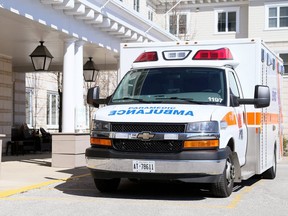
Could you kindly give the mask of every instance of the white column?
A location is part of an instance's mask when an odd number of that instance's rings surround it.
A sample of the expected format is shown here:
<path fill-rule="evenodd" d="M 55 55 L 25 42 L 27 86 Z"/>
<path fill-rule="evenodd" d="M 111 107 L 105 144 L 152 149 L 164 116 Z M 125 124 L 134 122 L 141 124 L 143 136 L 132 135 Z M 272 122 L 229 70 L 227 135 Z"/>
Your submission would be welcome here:
<path fill-rule="evenodd" d="M 74 95 L 75 97 L 74 84 L 75 77 L 74 68 L 74 63 L 75 43 L 75 39 L 69 39 L 65 41 L 64 50 L 63 71 L 63 85 L 62 118 L 62 132 L 65 133 L 74 133 L 75 131 L 74 122 L 75 124 L 75 116 L 74 112 L 75 102 Z"/>
<path fill-rule="evenodd" d="M 75 84 L 74 88 L 75 100 L 75 132 L 83 132 L 85 128 L 85 115 L 86 115 L 84 103 L 83 92 L 84 79 L 83 78 L 83 49 L 84 41 L 78 41 L 77 43 L 76 41 L 75 52 L 75 71 L 74 69 L 75 77 L 74 84 Z"/>

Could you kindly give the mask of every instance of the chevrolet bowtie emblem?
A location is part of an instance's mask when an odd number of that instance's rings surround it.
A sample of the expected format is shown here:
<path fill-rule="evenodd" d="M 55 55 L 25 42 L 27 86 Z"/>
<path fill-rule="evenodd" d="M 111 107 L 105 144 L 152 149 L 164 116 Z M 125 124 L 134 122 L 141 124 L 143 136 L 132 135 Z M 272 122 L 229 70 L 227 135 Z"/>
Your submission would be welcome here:
<path fill-rule="evenodd" d="M 143 133 L 139 133 L 137 136 L 137 138 L 139 138 L 143 140 L 149 140 L 153 138 L 154 138 L 155 134 L 151 134 L 150 132 L 141 132 Z"/>

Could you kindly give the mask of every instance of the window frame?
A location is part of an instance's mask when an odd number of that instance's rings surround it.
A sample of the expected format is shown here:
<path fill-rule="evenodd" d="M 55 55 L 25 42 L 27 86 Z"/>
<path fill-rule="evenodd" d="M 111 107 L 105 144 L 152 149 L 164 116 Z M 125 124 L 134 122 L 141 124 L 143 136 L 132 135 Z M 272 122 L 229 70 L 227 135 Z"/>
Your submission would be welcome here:
<path fill-rule="evenodd" d="M 240 25 L 240 8 L 238 7 L 227 7 L 223 8 L 216 8 L 214 11 L 214 30 L 215 34 L 232 34 L 239 33 Z M 236 14 L 236 31 L 228 31 L 228 13 L 230 12 L 235 12 Z M 225 31 L 223 32 L 219 32 L 218 29 L 218 14 L 225 12 L 226 14 L 225 27 Z"/>
<path fill-rule="evenodd" d="M 140 12 L 140 0 L 133 0 L 133 9 L 138 12 Z"/>
<path fill-rule="evenodd" d="M 59 128 L 59 98 L 60 100 L 58 92 L 50 91 L 48 91 L 47 94 L 47 106 L 46 119 L 47 127 L 50 128 L 55 128 L 55 129 Z M 53 123 L 53 114 L 52 96 L 56 96 L 56 104 L 55 109 L 56 107 L 55 114 L 55 119 L 54 119 L 56 123 L 55 124 L 51 124 Z M 48 108 L 49 106 L 49 110 Z"/>
<path fill-rule="evenodd" d="M 280 8 L 283 7 L 288 7 L 288 1 L 287 3 L 271 4 L 266 4 L 265 7 L 265 30 L 286 30 L 288 29 L 288 25 L 287 27 L 280 27 Z M 274 27 L 269 27 L 269 9 L 271 9 L 272 8 L 276 8 L 277 10 L 277 15 L 276 17 L 277 21 L 276 25 L 278 26 Z M 288 20 L 288 15 L 287 18 Z"/>
<path fill-rule="evenodd" d="M 155 14 L 155 11 L 151 6 L 147 5 L 147 14 L 148 20 L 149 20 L 153 22 Z"/>
<path fill-rule="evenodd" d="M 180 12 L 176 14 L 175 15 L 172 11 L 172 13 L 169 13 L 168 16 L 168 21 L 167 26 L 168 24 L 168 30 L 170 33 L 176 36 L 180 36 L 187 35 L 188 33 L 188 27 L 189 13 L 187 12 Z M 186 16 L 186 25 L 185 27 L 186 33 L 179 33 L 179 16 L 181 16 L 184 15 Z M 174 34 L 174 33 L 170 31 L 170 21 L 171 16 L 176 16 L 177 20 L 176 22 L 177 24 L 176 29 L 176 33 Z"/>
<path fill-rule="evenodd" d="M 26 88 L 25 91 L 25 120 L 27 124 L 29 127 L 33 127 L 34 119 L 34 111 L 33 107 L 34 107 L 33 101 L 34 97 L 34 89 L 32 88 Z M 28 117 L 27 119 L 27 108 L 29 109 L 29 121 L 27 121 Z M 29 100 L 27 101 L 27 96 L 29 96 Z M 29 103 L 29 107 L 27 107 L 27 103 L 28 102 Z"/>
<path fill-rule="evenodd" d="M 283 59 L 284 75 L 288 75 L 288 57 L 286 62 L 284 58 L 282 58 L 281 54 L 282 55 L 287 55 L 288 56 L 288 52 L 281 52 L 280 54 L 279 52 L 279 57 Z M 286 69 L 287 67 L 287 71 Z"/>

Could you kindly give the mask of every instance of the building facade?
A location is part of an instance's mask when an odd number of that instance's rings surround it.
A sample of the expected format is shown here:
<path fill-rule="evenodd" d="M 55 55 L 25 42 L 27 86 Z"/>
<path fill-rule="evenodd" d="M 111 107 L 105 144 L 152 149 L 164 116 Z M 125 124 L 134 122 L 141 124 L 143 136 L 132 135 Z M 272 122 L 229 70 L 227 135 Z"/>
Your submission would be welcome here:
<path fill-rule="evenodd" d="M 279 55 L 283 58 L 287 75 L 288 73 L 288 0 L 227 0 L 223 1 L 215 0 L 121 0 L 39 0 L 35 1 L 29 0 L 22 1 L 0 0 L 0 28 L 7 31 L 1 31 L 0 38 L 3 42 L 0 47 L 0 98 L 1 102 L 0 113 L 0 134 L 5 134 L 8 141 L 11 136 L 11 127 L 16 124 L 27 123 L 32 128 L 42 127 L 53 132 L 58 131 L 62 112 L 73 118 L 76 122 L 71 130 L 77 131 L 77 122 L 82 124 L 80 128 L 85 130 L 89 128 L 89 118 L 91 111 L 86 105 L 77 111 L 72 92 L 73 86 L 68 91 L 63 89 L 62 83 L 69 83 L 67 74 L 72 73 L 73 67 L 77 69 L 77 78 L 82 77 L 82 65 L 92 56 L 99 70 L 99 74 L 96 83 L 87 83 L 81 82 L 76 85 L 79 92 L 83 92 L 81 101 L 85 100 L 85 90 L 92 85 L 102 85 L 102 97 L 107 96 L 112 93 L 116 86 L 120 43 L 180 40 L 198 41 L 203 40 L 221 40 L 241 38 L 261 38 Z M 33 51 L 39 40 L 45 40 L 48 48 L 54 57 L 51 68 L 49 73 L 34 73 L 28 55 Z M 288 90 L 287 86 L 288 78 L 284 73 L 282 94 L 284 125 L 284 134 L 288 137 Z M 64 99 L 67 112 L 59 110 L 62 93 L 66 99 L 70 97 L 71 103 Z M 76 52 L 79 46 L 83 50 L 79 58 Z M 18 45 L 22 52 L 18 52 L 12 45 Z M 25 59 L 19 58 L 20 53 L 26 55 Z M 77 114 L 82 113 L 81 118 L 77 121 Z M 73 53 L 69 52 L 72 43 Z M 70 92 L 69 96 L 65 95 L 66 91 Z M 10 26 L 15 26 L 14 30 Z M 10 27 L 6 26 L 6 22 Z"/>

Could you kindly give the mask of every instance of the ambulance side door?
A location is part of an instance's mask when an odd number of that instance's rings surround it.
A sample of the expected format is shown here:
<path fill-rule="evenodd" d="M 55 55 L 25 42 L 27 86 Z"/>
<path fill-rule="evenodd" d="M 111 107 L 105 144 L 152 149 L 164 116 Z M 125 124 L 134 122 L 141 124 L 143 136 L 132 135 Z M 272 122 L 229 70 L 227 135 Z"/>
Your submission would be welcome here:
<path fill-rule="evenodd" d="M 235 126 L 235 130 L 233 135 L 235 143 L 235 151 L 237 152 L 239 160 L 241 166 L 245 164 L 245 158 L 247 146 L 247 139 L 248 141 L 247 132 L 247 128 L 246 124 L 245 119 L 246 114 L 245 105 L 240 105 L 236 103 L 233 103 L 233 97 L 238 97 L 243 98 L 243 94 L 241 88 L 237 75 L 234 70 L 230 69 L 228 69 L 228 76 L 230 100 L 230 106 L 233 107 L 234 112 L 236 119 L 237 125 Z"/>

